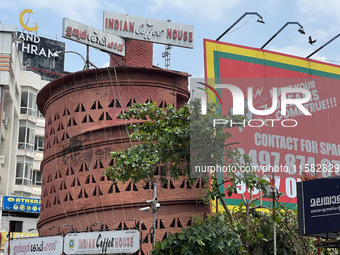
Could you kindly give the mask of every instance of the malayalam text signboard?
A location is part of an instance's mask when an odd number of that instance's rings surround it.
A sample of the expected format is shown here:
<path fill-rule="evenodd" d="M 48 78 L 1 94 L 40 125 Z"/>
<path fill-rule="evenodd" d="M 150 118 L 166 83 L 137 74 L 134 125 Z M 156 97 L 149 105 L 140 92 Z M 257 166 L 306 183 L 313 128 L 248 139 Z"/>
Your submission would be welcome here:
<path fill-rule="evenodd" d="M 36 237 L 39 235 L 36 233 L 29 233 L 15 232 L 11 232 L 11 238 L 14 239 L 21 239 L 31 237 Z M 2 237 L 2 238 L 0 246 L 0 250 L 4 250 L 5 243 L 6 243 L 9 237 L 9 233 L 5 231 L 0 233 Z"/>
<path fill-rule="evenodd" d="M 34 213 L 40 213 L 41 201 L 41 199 L 32 198 L 20 197 L 8 196 L 4 196 L 4 199 L 3 210 L 16 211 Z"/>
<path fill-rule="evenodd" d="M 128 253 L 133 253 L 138 251 L 140 247 L 140 232 L 137 230 L 123 230 L 119 231 L 92 232 L 84 233 L 71 233 L 67 234 L 64 238 L 64 253 L 68 255 L 71 254 L 105 254 Z"/>
<path fill-rule="evenodd" d="M 62 37 L 68 39 L 99 49 L 103 51 L 115 54 L 122 56 L 125 56 L 125 40 L 122 38 L 116 36 L 83 24 L 77 22 L 66 18 L 63 18 L 63 28 Z"/>
<path fill-rule="evenodd" d="M 4 255 L 15 254 L 22 254 L 26 255 L 41 254 L 58 255 L 62 254 L 63 250 L 63 236 L 51 236 L 49 237 L 31 238 L 26 239 L 10 240 L 10 253 L 8 253 L 8 240 L 5 244 Z"/>
<path fill-rule="evenodd" d="M 168 44 L 174 46 L 189 48 L 193 48 L 194 44 L 194 30 L 193 26 L 167 21 L 158 20 L 118 13 L 104 11 L 103 20 L 103 30 L 106 32 L 111 33 L 120 37 L 146 41 L 163 44 Z"/>
<path fill-rule="evenodd" d="M 252 165 L 259 176 L 269 180 L 274 177 L 275 186 L 286 195 L 280 197 L 280 202 L 286 203 L 292 206 L 296 205 L 297 198 L 296 185 L 302 179 L 330 177 L 339 175 L 340 159 L 340 134 L 336 131 L 339 124 L 340 80 L 340 66 L 259 49 L 219 42 L 211 40 L 205 40 L 205 83 L 211 86 L 220 96 L 221 102 L 217 108 L 223 115 L 230 116 L 236 110 L 234 103 L 236 98 L 225 85 L 232 85 L 239 89 L 241 101 L 244 110 L 243 115 L 249 123 L 243 126 L 233 128 L 229 130 L 234 137 L 228 142 L 240 142 L 239 148 L 241 152 L 249 155 L 252 161 Z M 240 194 L 250 195 L 244 185 L 239 185 L 237 194 L 227 201 L 229 205 L 237 205 L 242 202 Z M 310 100 L 299 107 L 296 100 L 302 100 L 307 94 L 300 91 L 307 91 L 310 96 Z M 256 114 L 250 110 L 251 105 L 257 110 L 274 110 L 267 114 Z M 286 114 L 283 114 L 282 105 L 286 105 Z M 254 189 L 253 195 L 257 195 L 259 191 Z M 294 89 L 301 90 L 297 93 L 292 93 Z M 310 116 L 301 110 L 306 109 Z M 251 87 L 251 95 L 248 94 Z M 294 101 L 288 101 L 283 98 Z"/>
<path fill-rule="evenodd" d="M 297 187 L 298 189 L 298 209 L 299 231 L 299 235 L 308 235 L 325 238 L 337 238 L 340 231 L 340 225 L 336 223 L 340 221 L 340 177 L 333 177 L 331 178 L 325 178 L 305 181 L 298 183 Z"/>

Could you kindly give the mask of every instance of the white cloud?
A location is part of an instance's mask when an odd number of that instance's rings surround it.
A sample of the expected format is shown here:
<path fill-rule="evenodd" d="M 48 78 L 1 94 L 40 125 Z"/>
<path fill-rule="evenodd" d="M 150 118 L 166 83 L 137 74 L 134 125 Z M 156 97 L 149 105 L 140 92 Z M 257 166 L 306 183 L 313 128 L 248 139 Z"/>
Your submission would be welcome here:
<path fill-rule="evenodd" d="M 179 12 L 194 14 L 198 15 L 203 18 L 209 20 L 221 20 L 226 13 L 226 10 L 240 3 L 242 0 L 225 1 L 227 0 L 212 0 L 208 1 L 204 0 L 150 0 L 151 6 L 150 4 L 149 8 L 152 12 L 156 12 L 163 9 L 178 9 Z"/>
<path fill-rule="evenodd" d="M 20 0 L 21 3 L 16 2 L 16 6 L 29 6 L 35 13 L 39 10 L 43 10 L 45 11 L 49 10 L 55 13 L 60 17 L 66 17 L 77 21 L 86 24 L 93 24 L 90 26 L 102 26 L 102 16 L 98 16 L 98 12 L 102 12 L 104 10 L 118 12 L 124 12 L 124 9 L 118 5 L 110 1 L 96 0 L 59 0 L 52 5 L 50 0 L 42 0 L 38 1 L 34 0 L 26 0 L 24 1 Z M 33 14 L 32 18 L 35 16 Z"/>
<path fill-rule="evenodd" d="M 297 2 L 298 10 L 305 16 L 303 17 L 308 19 L 308 21 L 312 21 L 318 23 L 323 23 L 325 18 L 329 18 L 332 20 L 333 24 L 336 22 L 340 23 L 339 8 L 340 10 L 340 1 L 336 0 L 326 0 L 328 1 L 320 0 L 297 0 Z"/>
<path fill-rule="evenodd" d="M 292 46 L 290 46 L 279 48 L 274 46 L 268 47 L 268 51 L 269 50 L 281 53 L 288 54 L 301 57 L 305 57 L 309 55 L 309 54 L 314 51 L 306 47 L 295 45 Z"/>
<path fill-rule="evenodd" d="M 102 68 L 109 67 L 109 64 L 111 63 L 107 62 L 103 64 L 102 63 Z"/>
<path fill-rule="evenodd" d="M 305 58 L 312 53 L 315 49 L 314 48 L 310 48 L 301 46 L 294 45 L 296 46 L 289 46 L 280 48 L 273 46 L 274 47 L 269 47 L 269 50 L 277 52 L 291 55 L 300 57 Z M 318 53 L 317 53 L 310 58 L 312 59 L 324 62 L 328 62 L 327 59 L 329 59 L 325 56 L 322 56 Z"/>

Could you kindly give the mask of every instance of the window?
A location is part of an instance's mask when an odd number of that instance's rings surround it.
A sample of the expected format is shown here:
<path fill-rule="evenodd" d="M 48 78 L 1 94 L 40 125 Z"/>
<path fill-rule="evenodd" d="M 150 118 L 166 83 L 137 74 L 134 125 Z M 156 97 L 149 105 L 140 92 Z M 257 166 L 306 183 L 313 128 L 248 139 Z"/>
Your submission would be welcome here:
<path fill-rule="evenodd" d="M 23 87 L 22 89 L 21 96 L 21 102 L 20 113 L 23 114 L 27 114 L 35 117 L 36 115 L 37 117 L 37 106 L 36 101 L 37 93 L 36 91 L 32 89 L 27 87 Z"/>
<path fill-rule="evenodd" d="M 26 192 L 19 191 L 15 191 L 14 194 L 14 196 L 19 197 L 23 197 L 30 198 L 31 194 Z"/>
<path fill-rule="evenodd" d="M 26 157 L 22 156 L 18 156 L 17 159 L 16 177 L 15 184 L 18 185 L 31 186 L 32 184 L 32 175 L 33 163 L 33 159 Z"/>
<path fill-rule="evenodd" d="M 42 118 L 44 118 L 43 114 L 40 112 L 38 108 L 37 109 L 37 117 Z"/>
<path fill-rule="evenodd" d="M 11 220 L 10 222 L 11 226 L 9 227 L 11 227 L 11 231 L 14 232 L 22 232 L 23 222 L 24 221 L 15 221 Z"/>
<path fill-rule="evenodd" d="M 20 120 L 19 123 L 19 134 L 18 145 L 18 149 L 33 151 L 34 144 L 35 124 L 32 122 L 25 120 Z"/>
<path fill-rule="evenodd" d="M 35 137 L 34 149 L 35 151 L 39 151 L 43 152 L 44 148 L 44 138 L 42 137 Z"/>
<path fill-rule="evenodd" d="M 42 184 L 42 176 L 40 171 L 33 171 L 33 186 L 41 186 Z"/>

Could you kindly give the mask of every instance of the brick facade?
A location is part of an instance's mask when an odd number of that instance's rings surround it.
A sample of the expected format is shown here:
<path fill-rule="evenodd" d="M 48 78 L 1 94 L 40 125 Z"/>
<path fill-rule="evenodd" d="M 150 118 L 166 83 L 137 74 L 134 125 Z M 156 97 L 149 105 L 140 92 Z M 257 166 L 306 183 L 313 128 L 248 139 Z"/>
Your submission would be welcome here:
<path fill-rule="evenodd" d="M 153 198 L 153 191 L 150 184 L 145 181 L 137 183 L 120 183 L 116 186 L 102 174 L 112 163 L 110 152 L 128 148 L 132 144 L 129 139 L 127 127 L 131 121 L 126 121 L 116 118 L 118 114 L 127 110 L 132 103 L 156 102 L 157 105 L 164 108 L 167 104 L 173 104 L 178 108 L 184 105 L 189 98 L 187 74 L 151 67 L 129 67 L 125 66 L 86 70 L 64 76 L 49 83 L 38 93 L 38 107 L 46 118 L 44 158 L 41 165 L 42 177 L 42 199 L 40 219 L 38 225 L 41 235 L 50 235 L 56 233 L 57 229 L 49 230 L 52 226 L 59 226 L 65 234 L 70 231 L 71 227 L 61 227 L 64 224 L 72 224 L 77 231 L 86 231 L 94 222 L 102 222 L 105 228 L 114 229 L 134 226 L 134 222 L 128 221 L 130 219 L 135 220 L 142 231 L 143 241 L 142 248 L 145 254 L 150 250 L 152 241 L 149 232 L 152 225 L 152 214 L 138 210 L 149 205 L 145 201 Z M 157 222 L 156 237 L 159 241 L 170 232 L 177 232 L 190 223 L 190 219 L 193 214 L 202 214 L 208 211 L 205 205 L 196 203 L 198 191 L 202 191 L 203 184 L 200 179 L 191 187 L 186 178 L 182 177 L 178 180 L 168 180 L 168 185 L 162 185 L 159 181 L 157 196 L 162 208 L 157 214 Z"/>
<path fill-rule="evenodd" d="M 143 67 L 152 68 L 153 54 L 153 43 L 149 42 L 142 41 L 136 40 L 126 39 L 126 55 L 123 57 L 116 55 L 111 54 L 110 65 L 111 66 L 124 66 Z"/>

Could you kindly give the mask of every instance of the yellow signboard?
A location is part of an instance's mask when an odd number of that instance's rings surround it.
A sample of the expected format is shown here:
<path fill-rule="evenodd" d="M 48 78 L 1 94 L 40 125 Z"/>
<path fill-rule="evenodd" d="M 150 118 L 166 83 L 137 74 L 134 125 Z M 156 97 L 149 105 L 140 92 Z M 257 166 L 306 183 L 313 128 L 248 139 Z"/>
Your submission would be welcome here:
<path fill-rule="evenodd" d="M 34 237 L 39 235 L 36 233 L 27 233 L 15 232 L 11 232 L 11 238 L 17 238 L 22 239 L 20 238 Z M 8 239 L 8 232 L 0 232 L 2 236 L 1 244 L 0 246 L 0 250 L 4 250 L 4 246 Z"/>

